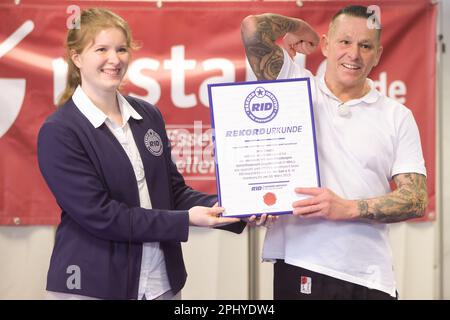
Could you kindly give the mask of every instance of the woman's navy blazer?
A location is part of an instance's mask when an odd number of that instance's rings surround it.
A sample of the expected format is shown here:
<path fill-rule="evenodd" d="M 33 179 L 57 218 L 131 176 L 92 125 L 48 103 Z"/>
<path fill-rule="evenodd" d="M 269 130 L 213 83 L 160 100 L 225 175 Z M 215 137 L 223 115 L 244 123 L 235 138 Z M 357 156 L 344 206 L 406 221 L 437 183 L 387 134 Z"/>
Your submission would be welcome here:
<path fill-rule="evenodd" d="M 42 174 L 62 211 L 49 268 L 47 280 L 47 290 L 107 299 L 137 299 L 143 242 L 159 242 L 163 251 L 172 292 L 178 292 L 184 286 L 187 276 L 183 260 L 180 242 L 187 241 L 189 229 L 188 209 L 197 205 L 211 206 L 217 201 L 216 197 L 200 193 L 188 187 L 171 159 L 171 151 L 162 116 L 156 107 L 136 98 L 126 97 L 131 106 L 142 116 L 141 120 L 129 118 L 129 124 L 142 159 L 146 180 L 152 203 L 152 209 L 141 208 L 135 175 L 130 161 L 123 148 L 104 123 L 96 129 L 70 99 L 47 119 L 40 130 L 38 138 L 38 160 Z M 159 135 L 163 148 L 160 155 L 148 144 L 157 140 L 155 132 Z M 243 231 L 244 223 L 237 223 L 224 228 L 237 233 Z"/>

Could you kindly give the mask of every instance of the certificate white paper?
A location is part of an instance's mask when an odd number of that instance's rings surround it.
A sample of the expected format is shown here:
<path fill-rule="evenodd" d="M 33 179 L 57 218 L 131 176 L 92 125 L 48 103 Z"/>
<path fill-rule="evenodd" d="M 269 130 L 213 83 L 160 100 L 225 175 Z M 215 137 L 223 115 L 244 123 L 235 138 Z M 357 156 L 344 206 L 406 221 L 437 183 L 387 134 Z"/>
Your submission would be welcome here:
<path fill-rule="evenodd" d="M 306 197 L 295 194 L 295 187 L 318 187 L 320 184 L 310 83 L 309 78 L 256 82 L 210 84 L 208 87 L 216 165 L 216 179 L 219 202 L 225 209 L 223 216 L 234 216 L 241 217 L 255 215 L 292 213 L 292 202 Z"/>

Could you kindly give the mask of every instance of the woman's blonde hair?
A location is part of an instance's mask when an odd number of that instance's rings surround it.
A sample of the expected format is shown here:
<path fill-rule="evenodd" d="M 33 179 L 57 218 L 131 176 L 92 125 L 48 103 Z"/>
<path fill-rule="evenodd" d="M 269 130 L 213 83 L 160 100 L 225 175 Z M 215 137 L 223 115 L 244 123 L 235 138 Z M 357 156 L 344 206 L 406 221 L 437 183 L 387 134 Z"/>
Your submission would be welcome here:
<path fill-rule="evenodd" d="M 109 28 L 117 28 L 123 31 L 126 39 L 126 44 L 129 49 L 137 49 L 138 46 L 134 42 L 132 38 L 132 34 L 127 22 L 120 16 L 107 9 L 101 8 L 90 8 L 82 11 L 79 19 L 79 28 L 69 29 L 66 40 L 66 60 L 68 64 L 67 80 L 65 88 L 58 100 L 58 106 L 62 105 L 70 99 L 78 85 L 81 85 L 81 76 L 79 68 L 73 63 L 71 56 L 75 53 L 81 53 L 87 45 L 93 42 L 97 34 L 102 30 Z"/>

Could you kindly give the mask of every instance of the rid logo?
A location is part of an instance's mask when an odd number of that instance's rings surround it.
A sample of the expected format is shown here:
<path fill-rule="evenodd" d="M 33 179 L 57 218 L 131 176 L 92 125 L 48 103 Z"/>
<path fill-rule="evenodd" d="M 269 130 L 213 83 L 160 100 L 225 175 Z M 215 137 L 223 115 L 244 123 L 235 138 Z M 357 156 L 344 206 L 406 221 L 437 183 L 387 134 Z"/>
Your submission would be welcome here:
<path fill-rule="evenodd" d="M 265 102 L 267 103 L 253 103 L 252 106 L 252 112 L 259 111 L 265 111 L 272 110 L 273 106 L 274 105 L 270 102 Z"/>
<path fill-rule="evenodd" d="M 155 156 L 160 156 L 163 152 L 163 146 L 161 138 L 157 132 L 151 129 L 149 129 L 145 135 L 144 137 L 144 141 L 145 145 L 150 152 Z"/>
<path fill-rule="evenodd" d="M 244 108 L 246 113 L 249 118 L 255 122 L 260 123 L 264 123 L 269 122 L 274 119 L 278 112 L 278 101 L 274 95 L 269 91 L 262 87 L 258 87 L 249 94 L 245 100 Z"/>
<path fill-rule="evenodd" d="M 160 147 L 160 142 L 158 141 L 149 141 L 149 146 L 152 147 Z"/>
<path fill-rule="evenodd" d="M 252 188 L 251 186 L 251 191 L 261 191 L 262 190 L 262 186 L 253 186 Z"/>

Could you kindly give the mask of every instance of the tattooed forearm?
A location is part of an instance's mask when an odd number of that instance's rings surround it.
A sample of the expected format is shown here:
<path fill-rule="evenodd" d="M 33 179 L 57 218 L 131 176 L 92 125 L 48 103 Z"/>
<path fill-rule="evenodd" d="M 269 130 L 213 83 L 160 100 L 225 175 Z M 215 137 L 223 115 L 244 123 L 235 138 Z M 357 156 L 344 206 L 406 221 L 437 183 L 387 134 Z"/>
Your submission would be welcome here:
<path fill-rule="evenodd" d="M 418 218 L 424 215 L 428 200 L 425 176 L 413 173 L 395 175 L 394 180 L 398 187 L 396 190 L 382 197 L 371 199 L 358 201 L 358 209 L 360 214 L 360 218 L 377 222 L 388 223 L 398 222 L 414 218 Z"/>
<path fill-rule="evenodd" d="M 249 63 L 255 73 L 256 77 L 260 80 L 272 80 L 277 78 L 283 64 L 283 53 L 281 49 L 275 42 L 278 38 L 289 32 L 299 29 L 299 22 L 294 19 L 289 18 L 274 14 L 264 14 L 257 16 L 251 16 L 244 19 L 241 29 L 241 33 Z"/>

